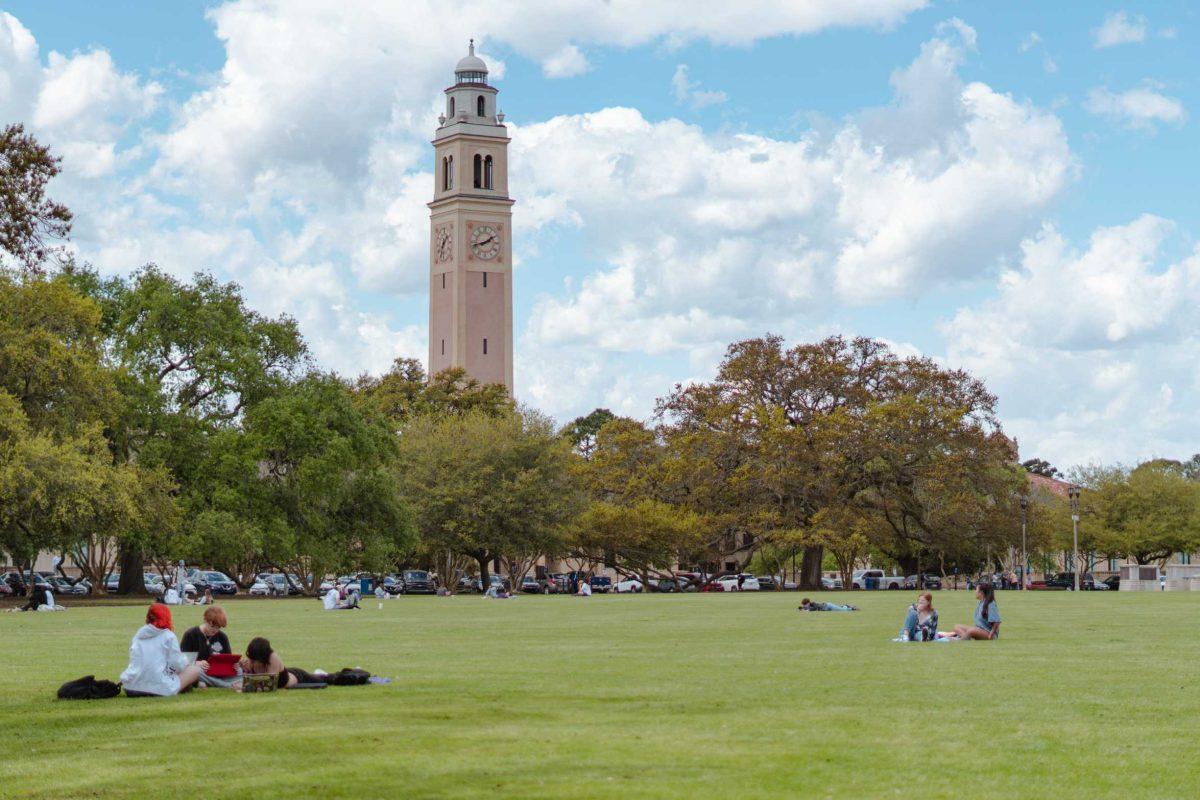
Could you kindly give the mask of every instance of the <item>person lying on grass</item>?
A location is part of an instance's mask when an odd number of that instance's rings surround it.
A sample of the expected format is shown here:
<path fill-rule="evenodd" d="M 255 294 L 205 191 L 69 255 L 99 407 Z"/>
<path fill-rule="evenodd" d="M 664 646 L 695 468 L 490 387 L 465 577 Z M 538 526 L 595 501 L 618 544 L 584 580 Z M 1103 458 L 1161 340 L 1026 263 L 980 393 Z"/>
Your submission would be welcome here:
<path fill-rule="evenodd" d="M 189 665 L 187 657 L 182 653 L 173 629 L 170 609 L 165 604 L 155 603 L 149 607 L 144 626 L 137 631 L 131 641 L 128 666 L 121 674 L 120 679 L 128 696 L 173 696 L 192 686 L 208 668 L 207 661 L 199 660 Z"/>
<path fill-rule="evenodd" d="M 917 601 L 909 607 L 901 633 L 896 641 L 933 641 L 937 639 L 938 614 L 934 608 L 931 592 L 923 592 L 918 595 Z"/>
<path fill-rule="evenodd" d="M 844 604 L 840 604 L 828 602 L 813 601 L 808 598 L 803 598 L 797 610 L 806 612 L 827 611 L 855 611 L 859 610 L 856 606 Z"/>
<path fill-rule="evenodd" d="M 975 622 L 974 626 L 956 625 L 954 629 L 954 637 L 958 639 L 991 640 L 998 638 L 1001 619 L 995 599 L 994 590 L 991 584 L 986 582 L 981 582 L 976 586 L 975 595 L 978 601 L 975 617 Z"/>
<path fill-rule="evenodd" d="M 277 688 L 282 689 L 294 688 L 299 684 L 312 684 L 322 682 L 318 678 L 302 669 L 285 667 L 279 655 L 273 650 L 269 641 L 262 637 L 255 637 L 248 643 L 245 655 L 240 659 L 239 666 L 243 675 L 269 675 L 277 677 Z M 234 687 L 238 693 L 243 689 L 239 681 Z"/>

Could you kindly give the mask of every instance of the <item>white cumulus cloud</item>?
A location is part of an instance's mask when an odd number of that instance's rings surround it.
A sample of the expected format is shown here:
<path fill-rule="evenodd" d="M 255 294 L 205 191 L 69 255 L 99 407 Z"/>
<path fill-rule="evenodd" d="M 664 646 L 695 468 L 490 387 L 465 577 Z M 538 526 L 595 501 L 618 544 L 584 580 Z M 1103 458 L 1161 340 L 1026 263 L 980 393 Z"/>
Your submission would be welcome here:
<path fill-rule="evenodd" d="M 1101 25 L 1093 31 L 1094 47 L 1102 48 L 1125 44 L 1145 42 L 1147 35 L 1147 20 L 1141 15 L 1130 16 L 1122 10 L 1108 14 Z"/>
<path fill-rule="evenodd" d="M 1193 420 L 1200 411 L 1193 357 L 1198 343 L 1195 308 L 1200 307 L 1200 248 L 1172 263 L 1162 264 L 1163 244 L 1176 228 L 1172 222 L 1146 214 L 1125 225 L 1096 229 L 1085 249 L 1074 248 L 1050 225 L 1023 244 L 1020 265 L 999 277 L 997 296 L 976 307 L 961 308 L 942 328 L 947 341 L 947 359 L 980 375 L 1001 398 L 1001 408 L 1009 427 L 1022 441 L 1037 442 L 1037 455 L 1062 464 L 1096 460 L 1133 460 L 1158 455 L 1189 455 L 1200 448 Z"/>
<path fill-rule="evenodd" d="M 727 96 L 725 92 L 717 90 L 704 90 L 700 88 L 700 83 L 689 79 L 688 75 L 689 67 L 685 64 L 679 64 L 673 74 L 672 81 L 672 93 L 677 103 L 686 103 L 697 109 L 726 102 Z"/>
<path fill-rule="evenodd" d="M 1085 107 L 1090 113 L 1107 118 L 1130 128 L 1151 129 L 1155 123 L 1182 124 L 1186 121 L 1186 110 L 1179 99 L 1162 94 L 1157 84 L 1147 82 L 1141 86 L 1118 92 L 1111 91 L 1106 87 L 1093 88 L 1085 100 Z"/>

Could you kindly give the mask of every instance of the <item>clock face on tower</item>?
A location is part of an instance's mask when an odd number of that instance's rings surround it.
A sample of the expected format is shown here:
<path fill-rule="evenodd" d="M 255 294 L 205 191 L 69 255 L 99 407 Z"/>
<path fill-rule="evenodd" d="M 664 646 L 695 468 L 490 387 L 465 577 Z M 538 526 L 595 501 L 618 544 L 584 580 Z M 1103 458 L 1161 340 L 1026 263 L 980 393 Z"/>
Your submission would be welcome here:
<path fill-rule="evenodd" d="M 451 227 L 444 226 L 437 229 L 434 238 L 436 261 L 440 263 L 448 261 L 453 257 L 453 239 Z"/>
<path fill-rule="evenodd" d="M 500 252 L 501 246 L 500 235 L 496 229 L 488 225 L 475 226 L 471 233 L 471 246 L 473 254 L 478 258 L 484 260 L 490 260 L 496 257 Z"/>

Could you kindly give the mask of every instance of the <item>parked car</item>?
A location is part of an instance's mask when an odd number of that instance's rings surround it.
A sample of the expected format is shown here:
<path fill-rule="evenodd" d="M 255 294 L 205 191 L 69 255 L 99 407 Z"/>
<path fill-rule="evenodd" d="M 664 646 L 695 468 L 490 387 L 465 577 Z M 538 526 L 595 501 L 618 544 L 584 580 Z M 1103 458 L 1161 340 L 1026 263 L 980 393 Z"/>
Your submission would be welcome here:
<path fill-rule="evenodd" d="M 24 596 L 27 591 L 27 581 L 21 572 L 13 571 L 9 571 L 4 573 L 0 578 L 4 583 L 8 585 L 14 595 L 19 596 Z M 44 584 L 53 591 L 53 587 L 39 577 L 39 584 Z"/>
<path fill-rule="evenodd" d="M 822 588 L 826 590 L 839 590 L 843 589 L 843 582 L 841 577 L 834 577 L 822 576 L 821 578 Z"/>
<path fill-rule="evenodd" d="M 925 574 L 921 576 L 915 575 L 911 575 L 906 578 L 904 588 L 909 589 L 923 589 L 938 590 L 942 589 L 940 577 L 932 574 Z"/>
<path fill-rule="evenodd" d="M 744 574 L 722 576 L 718 581 L 722 586 L 724 591 L 730 592 L 739 591 L 760 591 L 760 586 L 759 581 L 755 576 Z"/>
<path fill-rule="evenodd" d="M 1113 575 L 1103 581 L 1104 584 L 1111 590 L 1119 590 L 1120 586 L 1120 575 Z"/>
<path fill-rule="evenodd" d="M 857 590 L 865 589 L 869 587 L 881 589 L 898 590 L 904 588 L 905 578 L 901 576 L 888 576 L 880 569 L 856 570 L 852 576 L 852 589 Z"/>
<path fill-rule="evenodd" d="M 479 578 L 474 576 L 464 576 L 460 577 L 456 585 L 456 591 L 460 593 L 482 593 L 482 585 Z"/>
<path fill-rule="evenodd" d="M 436 594 L 437 590 L 436 584 L 429 572 L 422 570 L 405 570 L 402 575 L 403 587 L 402 594 Z"/>
<path fill-rule="evenodd" d="M 238 592 L 237 584 L 224 573 L 217 571 L 204 571 L 203 576 L 204 582 L 214 595 L 236 595 Z"/>
<path fill-rule="evenodd" d="M 699 585 L 699 591 L 704 593 L 721 592 L 725 592 L 725 586 L 716 578 L 705 581 Z"/>
<path fill-rule="evenodd" d="M 767 575 L 763 576 L 758 576 L 757 579 L 758 584 L 761 591 L 774 591 L 778 590 L 780 586 L 780 581 L 774 576 Z"/>
<path fill-rule="evenodd" d="M 526 575 L 522 580 L 520 586 L 520 591 L 526 593 L 535 594 L 539 594 L 543 593 L 543 585 L 537 578 L 531 575 Z"/>
<path fill-rule="evenodd" d="M 590 584 L 593 592 L 604 593 L 608 593 L 612 591 L 612 581 L 611 577 L 603 575 L 593 575 L 590 579 Z"/>
<path fill-rule="evenodd" d="M 626 578 L 614 584 L 614 590 L 618 593 L 641 593 L 644 587 L 641 580 L 634 578 Z"/>
<path fill-rule="evenodd" d="M 1070 572 L 1063 572 L 1045 580 L 1045 588 L 1051 589 L 1074 590 L 1074 573 Z M 1096 580 L 1092 573 L 1084 573 L 1080 578 L 1080 590 L 1096 590 L 1097 585 L 1105 586 L 1103 590 L 1108 590 L 1110 587 L 1103 583 Z"/>
<path fill-rule="evenodd" d="M 85 579 L 80 579 L 73 582 L 61 576 L 54 576 L 47 579 L 53 586 L 52 590 L 57 594 L 67 596 L 85 596 L 91 594 L 91 584 Z"/>
<path fill-rule="evenodd" d="M 259 580 L 265 580 L 271 587 L 275 595 L 282 596 L 291 596 L 303 594 L 303 588 L 299 577 L 293 574 L 271 573 L 260 573 Z"/>

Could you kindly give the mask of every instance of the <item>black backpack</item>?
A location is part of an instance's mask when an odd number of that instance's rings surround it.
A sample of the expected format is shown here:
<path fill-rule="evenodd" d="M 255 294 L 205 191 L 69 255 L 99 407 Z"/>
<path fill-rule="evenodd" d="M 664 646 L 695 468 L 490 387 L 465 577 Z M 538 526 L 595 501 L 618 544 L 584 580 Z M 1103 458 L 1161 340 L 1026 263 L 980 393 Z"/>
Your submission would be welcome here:
<path fill-rule="evenodd" d="M 81 678 L 64 683 L 58 690 L 57 695 L 59 699 L 80 700 L 105 699 L 118 696 L 120 692 L 120 685 L 107 680 L 96 680 L 94 675 L 88 675 Z"/>
<path fill-rule="evenodd" d="M 327 675 L 325 678 L 327 684 L 335 686 L 347 686 L 364 685 L 368 683 L 371 675 L 368 671 L 355 668 L 344 668 L 338 672 Z"/>

